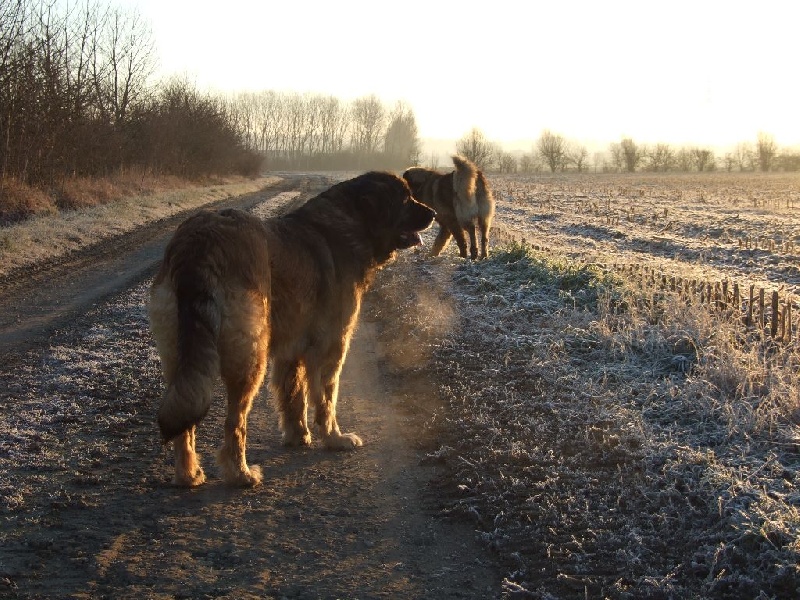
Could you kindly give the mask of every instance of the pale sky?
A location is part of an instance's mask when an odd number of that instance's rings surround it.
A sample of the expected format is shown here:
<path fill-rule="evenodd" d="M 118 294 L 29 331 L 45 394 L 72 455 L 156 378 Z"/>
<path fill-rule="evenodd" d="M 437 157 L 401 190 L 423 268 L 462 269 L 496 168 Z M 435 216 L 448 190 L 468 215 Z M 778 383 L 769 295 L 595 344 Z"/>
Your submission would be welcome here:
<path fill-rule="evenodd" d="M 779 146 L 800 146 L 800 1 L 674 0 L 660 2 L 616 0 L 503 0 L 471 1 L 253 0 L 117 0 L 114 5 L 136 7 L 153 28 L 160 75 L 186 75 L 202 89 L 224 92 L 271 90 L 324 93 L 348 100 L 375 92 L 389 107 L 401 99 L 413 107 L 422 138 L 456 139 L 478 126 L 492 142 L 535 140 L 544 128 L 575 141 L 604 146 L 626 135 L 641 143 L 694 144 L 725 147 L 744 141 L 754 142 L 759 130 L 773 135 Z"/>

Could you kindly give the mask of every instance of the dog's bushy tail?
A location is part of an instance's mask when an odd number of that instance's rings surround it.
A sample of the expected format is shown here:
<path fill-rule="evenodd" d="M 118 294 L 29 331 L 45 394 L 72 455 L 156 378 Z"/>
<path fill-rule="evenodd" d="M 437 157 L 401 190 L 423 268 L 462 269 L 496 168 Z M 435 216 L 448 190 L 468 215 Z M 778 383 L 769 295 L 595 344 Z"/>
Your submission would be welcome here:
<path fill-rule="evenodd" d="M 455 167 L 454 184 L 457 193 L 466 201 L 468 200 L 474 202 L 476 189 L 476 180 L 478 169 L 472 162 L 465 158 L 454 154 L 452 158 Z"/>
<path fill-rule="evenodd" d="M 455 207 L 456 215 L 460 222 L 465 223 L 477 216 L 476 193 L 476 181 L 478 170 L 476 166 L 466 158 L 456 155 L 452 156 L 455 169 L 453 183 L 455 193 L 459 201 L 455 202 Z"/>
<path fill-rule="evenodd" d="M 478 171 L 476 179 L 476 201 L 478 208 L 478 217 L 491 220 L 494 217 L 495 203 L 492 191 L 484 174 L 482 171 Z"/>
<path fill-rule="evenodd" d="M 174 374 L 158 411 L 158 423 L 164 440 L 168 441 L 200 422 L 209 410 L 213 396 L 214 387 L 219 371 L 219 357 L 217 345 L 221 321 L 221 311 L 213 290 L 215 286 L 207 278 L 209 274 L 193 269 L 173 273 L 171 284 L 174 304 L 171 308 L 173 322 L 171 326 L 176 335 L 170 341 L 174 346 L 171 366 Z"/>

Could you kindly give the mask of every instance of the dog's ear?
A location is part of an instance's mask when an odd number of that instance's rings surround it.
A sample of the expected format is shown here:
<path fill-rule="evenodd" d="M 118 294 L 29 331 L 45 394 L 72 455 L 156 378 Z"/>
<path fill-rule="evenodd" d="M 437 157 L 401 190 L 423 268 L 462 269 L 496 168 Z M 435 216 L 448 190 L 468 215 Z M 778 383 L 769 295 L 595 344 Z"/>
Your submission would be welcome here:
<path fill-rule="evenodd" d="M 366 221 L 377 226 L 392 224 L 405 200 L 412 197 L 411 191 L 407 183 L 402 179 L 389 173 L 377 172 L 371 172 L 356 178 L 353 182 L 351 190 L 356 201 L 358 210 L 364 215 Z"/>

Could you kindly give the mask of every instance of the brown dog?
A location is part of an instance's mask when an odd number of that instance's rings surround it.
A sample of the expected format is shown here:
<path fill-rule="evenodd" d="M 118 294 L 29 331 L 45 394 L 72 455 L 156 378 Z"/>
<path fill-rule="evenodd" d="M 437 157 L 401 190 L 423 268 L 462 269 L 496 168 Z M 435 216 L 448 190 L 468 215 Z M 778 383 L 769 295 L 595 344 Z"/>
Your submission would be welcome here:
<path fill-rule="evenodd" d="M 461 257 L 467 258 L 467 234 L 470 241 L 470 256 L 473 260 L 479 257 L 476 235 L 476 223 L 480 231 L 481 239 L 480 259 L 488 256 L 489 233 L 494 214 L 494 199 L 484 174 L 472 163 L 463 157 L 453 156 L 455 171 L 445 174 L 426 168 L 416 167 L 406 170 L 403 176 L 409 184 L 416 199 L 435 210 L 440 229 L 431 251 L 431 256 L 437 256 L 447 245 L 451 237 L 455 237 Z"/>
<path fill-rule="evenodd" d="M 203 212 L 185 221 L 172 237 L 152 287 L 149 308 L 151 327 L 161 359 L 166 392 L 157 415 L 164 440 L 175 440 L 175 483 L 189 487 L 206 481 L 195 450 L 195 429 L 210 407 L 215 382 L 220 375 L 227 391 L 227 412 L 223 444 L 217 455 L 226 482 L 238 485 L 255 485 L 262 479 L 260 468 L 247 465 L 245 454 L 247 416 L 264 377 L 269 358 L 272 362 L 271 388 L 278 408 L 284 445 L 310 445 L 311 437 L 306 415 L 309 402 L 314 405 L 316 426 L 325 448 L 348 449 L 363 445 L 355 433 L 341 433 L 336 418 L 339 377 L 359 312 L 361 299 L 375 272 L 399 250 L 421 244 L 418 232 L 430 226 L 435 213 L 413 199 L 405 181 L 391 174 L 372 172 L 333 186 L 291 213 L 264 221 L 241 211 Z"/>

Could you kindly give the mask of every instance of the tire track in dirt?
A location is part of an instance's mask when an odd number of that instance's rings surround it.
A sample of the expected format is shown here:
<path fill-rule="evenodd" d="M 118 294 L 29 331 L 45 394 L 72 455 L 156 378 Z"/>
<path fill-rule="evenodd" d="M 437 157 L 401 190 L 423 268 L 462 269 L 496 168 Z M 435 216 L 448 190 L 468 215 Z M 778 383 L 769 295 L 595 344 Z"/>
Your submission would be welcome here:
<path fill-rule="evenodd" d="M 78 252 L 31 267 L 15 270 L 0 279 L 0 358 L 8 360 L 33 343 L 43 340 L 47 332 L 66 322 L 93 304 L 153 273 L 172 233 L 183 220 L 198 212 L 200 208 L 189 210 L 144 226 L 126 234 L 102 241 Z M 327 182 L 322 178 L 291 178 L 252 194 L 218 201 L 203 208 L 219 209 L 233 207 L 248 209 L 290 190 L 295 190 L 301 193 L 299 200 L 307 199 L 310 192 L 317 193 Z"/>

